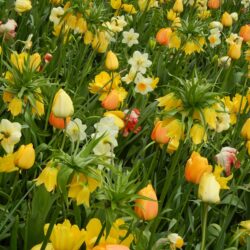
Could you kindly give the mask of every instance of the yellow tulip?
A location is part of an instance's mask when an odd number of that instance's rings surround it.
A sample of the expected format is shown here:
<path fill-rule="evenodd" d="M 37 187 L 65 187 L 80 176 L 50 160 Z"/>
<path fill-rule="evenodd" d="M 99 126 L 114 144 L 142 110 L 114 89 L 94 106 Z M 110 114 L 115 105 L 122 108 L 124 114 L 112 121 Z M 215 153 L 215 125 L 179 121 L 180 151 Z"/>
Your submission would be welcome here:
<path fill-rule="evenodd" d="M 107 117 L 113 117 L 114 119 L 115 126 L 116 124 L 119 128 L 120 129 L 124 128 L 125 124 L 124 120 L 125 116 L 124 112 L 120 111 L 108 111 L 104 113 L 104 116 Z"/>
<path fill-rule="evenodd" d="M 246 144 L 247 149 L 248 151 L 249 156 L 250 154 L 250 140 L 248 140 Z"/>
<path fill-rule="evenodd" d="M 35 160 L 35 151 L 31 142 L 30 144 L 26 145 L 22 145 L 15 154 L 15 160 L 14 158 L 15 165 L 22 169 L 27 169 L 31 168 L 34 164 Z"/>
<path fill-rule="evenodd" d="M 119 62 L 117 57 L 115 53 L 114 54 L 111 50 L 109 51 L 108 52 L 106 56 L 105 63 L 106 68 L 109 70 L 113 71 L 117 69 L 118 69 L 119 65 Z"/>
<path fill-rule="evenodd" d="M 61 118 L 66 118 L 73 115 L 74 111 L 74 109 L 72 101 L 69 95 L 62 89 L 60 89 L 56 94 L 53 101 L 52 107 L 52 111 L 55 116 Z"/>
<path fill-rule="evenodd" d="M 232 17 L 228 12 L 224 12 L 223 16 L 222 14 L 221 23 L 224 24 L 222 25 L 227 27 L 232 26 L 233 21 Z"/>
<path fill-rule="evenodd" d="M 198 191 L 198 196 L 203 202 L 214 203 L 219 203 L 220 201 L 219 193 L 220 191 L 220 185 L 217 181 L 213 173 L 207 173 L 207 172 L 203 174 L 200 180 Z"/>
<path fill-rule="evenodd" d="M 230 44 L 230 45 L 227 55 L 231 58 L 235 60 L 239 59 L 241 56 L 241 44 L 239 43 L 234 43 Z"/>
<path fill-rule="evenodd" d="M 181 0 L 176 0 L 173 7 L 173 11 L 175 12 L 179 12 L 179 13 L 183 12 L 183 1 Z"/>
<path fill-rule="evenodd" d="M 241 132 L 242 138 L 243 136 L 246 140 L 250 140 L 250 118 L 248 118 L 244 124 L 242 128 Z"/>
<path fill-rule="evenodd" d="M 29 0 L 16 0 L 15 3 L 15 11 L 19 13 L 20 14 L 24 12 L 28 11 L 32 8 L 31 1 Z"/>

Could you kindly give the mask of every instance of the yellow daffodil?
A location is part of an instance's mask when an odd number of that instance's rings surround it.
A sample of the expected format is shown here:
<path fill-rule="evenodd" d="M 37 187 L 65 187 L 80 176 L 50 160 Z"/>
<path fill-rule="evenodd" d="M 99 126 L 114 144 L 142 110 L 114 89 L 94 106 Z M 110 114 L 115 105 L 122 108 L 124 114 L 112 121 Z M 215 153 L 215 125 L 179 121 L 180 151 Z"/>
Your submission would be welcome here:
<path fill-rule="evenodd" d="M 15 165 L 14 160 L 15 159 L 14 154 L 8 154 L 8 155 L 1 157 L 0 158 L 0 173 L 3 172 L 7 172 L 7 173 L 15 171 L 19 170 L 18 169 Z"/>

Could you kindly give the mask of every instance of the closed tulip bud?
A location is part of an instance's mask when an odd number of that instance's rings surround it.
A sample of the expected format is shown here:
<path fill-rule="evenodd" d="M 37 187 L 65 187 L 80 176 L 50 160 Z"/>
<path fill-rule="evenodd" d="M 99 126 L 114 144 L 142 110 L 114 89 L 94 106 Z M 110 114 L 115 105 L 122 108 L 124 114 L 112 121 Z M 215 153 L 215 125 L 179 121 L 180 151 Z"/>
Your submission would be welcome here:
<path fill-rule="evenodd" d="M 108 52 L 106 56 L 105 63 L 105 67 L 109 70 L 113 71 L 117 69 L 118 69 L 119 65 L 119 62 L 117 57 L 115 53 L 114 54 L 111 50 L 109 51 Z"/>
<path fill-rule="evenodd" d="M 248 24 L 243 26 L 240 28 L 239 36 L 240 35 L 243 39 L 243 41 L 248 42 L 250 41 L 250 24 Z"/>
<path fill-rule="evenodd" d="M 55 116 L 61 118 L 65 118 L 73 115 L 74 111 L 74 109 L 72 101 L 69 95 L 62 89 L 60 89 L 56 94 L 53 101 L 52 107 L 52 111 Z"/>
<path fill-rule="evenodd" d="M 200 181 L 202 175 L 207 172 L 209 173 L 212 172 L 212 166 L 208 164 L 208 162 L 207 158 L 203 157 L 198 153 L 197 152 L 193 152 L 191 155 L 190 159 L 187 162 L 185 168 L 185 176 L 186 180 L 195 184 L 198 184 Z"/>
<path fill-rule="evenodd" d="M 179 13 L 183 12 L 183 1 L 181 0 L 176 0 L 174 5 L 173 8 L 174 13 L 175 12 L 179 12 Z"/>
<path fill-rule="evenodd" d="M 144 196 L 147 198 L 151 199 L 153 200 L 148 200 L 141 198 L 136 200 L 135 203 L 135 212 L 139 218 L 143 219 L 144 220 L 151 220 L 155 218 L 157 216 L 158 212 L 158 202 L 156 194 L 151 184 L 148 184 L 147 187 L 146 187 L 142 189 L 138 192 L 138 195 Z"/>
<path fill-rule="evenodd" d="M 204 173 L 201 178 L 199 185 L 198 192 L 198 196 L 203 202 L 214 203 L 219 203 L 220 201 L 219 193 L 220 191 L 220 185 L 217 181 L 215 177 L 212 173 Z"/>
<path fill-rule="evenodd" d="M 243 136 L 246 140 L 250 140 L 250 118 L 248 118 L 244 124 L 242 128 L 241 132 L 242 138 Z"/>
<path fill-rule="evenodd" d="M 32 8 L 31 1 L 29 0 L 16 0 L 15 3 L 15 11 L 19 13 L 19 14 L 30 10 Z"/>
<path fill-rule="evenodd" d="M 35 151 L 33 147 L 33 144 L 29 143 L 31 144 L 26 145 L 22 145 L 15 154 L 15 160 L 14 158 L 15 165 L 22 169 L 27 169 L 31 168 L 34 164 L 35 160 Z"/>
<path fill-rule="evenodd" d="M 156 41 L 161 45 L 168 45 L 170 40 L 171 34 L 172 36 L 172 32 L 171 28 L 163 28 L 159 30 L 156 35 Z"/>
<path fill-rule="evenodd" d="M 44 56 L 44 59 L 45 63 L 49 63 L 52 59 L 53 57 L 50 53 L 46 53 Z"/>
<path fill-rule="evenodd" d="M 166 144 L 168 143 L 170 139 L 168 135 L 167 134 L 167 128 L 163 126 L 163 121 L 158 121 L 155 126 L 151 134 L 151 139 L 155 141 L 160 144 Z"/>
<path fill-rule="evenodd" d="M 118 91 L 114 89 L 114 90 L 111 91 L 102 102 L 102 107 L 106 109 L 107 110 L 112 110 L 117 109 L 120 104 L 120 100 Z"/>
<path fill-rule="evenodd" d="M 232 16 L 227 12 L 224 12 L 223 16 L 222 14 L 221 23 L 224 24 L 222 25 L 227 27 L 232 26 L 233 20 Z"/>
<path fill-rule="evenodd" d="M 233 43 L 231 44 L 230 44 L 228 52 L 228 56 L 233 59 L 236 60 L 238 60 L 241 56 L 241 44 Z"/>
<path fill-rule="evenodd" d="M 209 0 L 208 3 L 208 7 L 211 9 L 218 9 L 220 6 L 220 0 Z"/>
<path fill-rule="evenodd" d="M 51 125 L 56 128 L 59 129 L 65 129 L 67 125 L 70 121 L 70 117 L 68 117 L 65 119 L 66 118 L 62 118 L 56 117 L 53 113 L 52 111 L 50 114 L 49 121 L 50 125 Z"/>

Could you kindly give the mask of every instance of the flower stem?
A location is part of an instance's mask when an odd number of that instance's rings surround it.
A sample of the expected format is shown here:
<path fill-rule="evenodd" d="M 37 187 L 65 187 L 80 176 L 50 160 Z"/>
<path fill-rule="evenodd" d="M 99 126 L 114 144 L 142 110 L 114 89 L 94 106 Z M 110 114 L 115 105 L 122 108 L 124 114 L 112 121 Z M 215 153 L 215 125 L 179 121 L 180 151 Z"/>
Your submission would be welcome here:
<path fill-rule="evenodd" d="M 206 244 L 206 232 L 207 222 L 208 208 L 208 204 L 206 203 L 204 203 L 202 215 L 202 235 L 201 250 L 205 250 Z"/>

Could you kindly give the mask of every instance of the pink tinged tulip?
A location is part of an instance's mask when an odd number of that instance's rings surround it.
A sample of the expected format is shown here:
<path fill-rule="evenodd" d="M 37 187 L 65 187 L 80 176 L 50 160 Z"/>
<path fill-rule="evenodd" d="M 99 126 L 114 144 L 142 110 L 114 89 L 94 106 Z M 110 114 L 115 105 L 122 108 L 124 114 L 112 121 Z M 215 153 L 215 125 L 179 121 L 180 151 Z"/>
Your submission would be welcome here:
<path fill-rule="evenodd" d="M 0 35 L 3 34 L 5 34 L 7 39 L 10 38 L 14 38 L 16 34 L 15 30 L 17 26 L 17 23 L 12 19 L 7 19 L 9 20 L 5 23 L 3 24 L 0 20 Z"/>
<path fill-rule="evenodd" d="M 229 176 L 231 172 L 231 166 L 234 165 L 236 169 L 240 167 L 240 163 L 238 159 L 237 161 L 237 155 L 238 151 L 234 148 L 230 147 L 224 147 L 220 150 L 222 151 L 215 156 L 215 157 L 217 164 L 223 166 L 225 170 L 227 176 Z"/>

